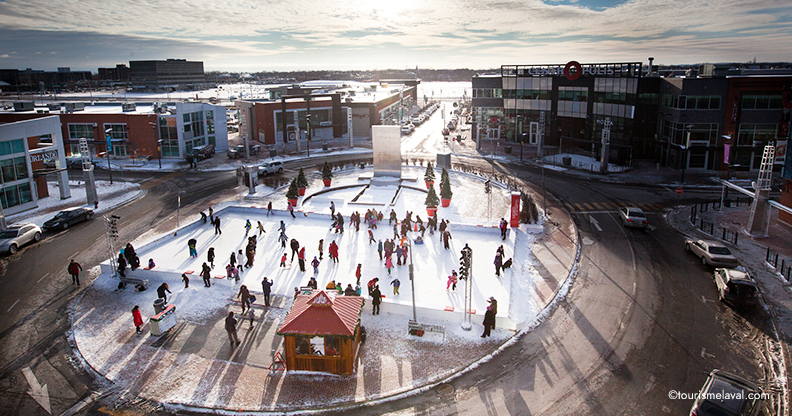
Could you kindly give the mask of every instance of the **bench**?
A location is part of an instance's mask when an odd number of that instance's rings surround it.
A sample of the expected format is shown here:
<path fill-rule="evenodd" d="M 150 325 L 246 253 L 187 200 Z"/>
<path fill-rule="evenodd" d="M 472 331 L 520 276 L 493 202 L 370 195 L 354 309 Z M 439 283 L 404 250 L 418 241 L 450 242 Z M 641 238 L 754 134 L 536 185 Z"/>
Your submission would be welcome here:
<path fill-rule="evenodd" d="M 119 276 L 120 281 L 124 283 L 125 284 L 132 284 L 136 286 L 141 286 L 145 289 L 147 289 L 149 284 L 149 280 L 148 279 L 144 279 L 126 276 Z"/>
<path fill-rule="evenodd" d="M 445 327 L 441 325 L 436 325 L 419 323 L 411 320 L 408 323 L 408 332 L 412 335 L 422 337 L 426 331 L 431 332 L 439 333 L 443 334 L 443 340 L 444 342 Z"/>

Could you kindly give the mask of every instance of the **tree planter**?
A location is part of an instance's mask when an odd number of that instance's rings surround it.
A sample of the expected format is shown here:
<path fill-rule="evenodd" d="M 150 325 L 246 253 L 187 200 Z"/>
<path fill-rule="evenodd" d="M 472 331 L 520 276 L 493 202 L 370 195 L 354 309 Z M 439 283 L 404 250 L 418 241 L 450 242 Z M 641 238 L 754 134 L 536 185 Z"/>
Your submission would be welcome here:
<path fill-rule="evenodd" d="M 326 187 L 330 187 L 332 182 L 332 179 L 323 179 L 324 186 Z"/>
<path fill-rule="evenodd" d="M 428 189 L 432 187 L 434 182 L 435 181 L 425 181 L 426 187 Z"/>
<path fill-rule="evenodd" d="M 306 188 L 298 188 L 299 197 L 300 196 L 304 196 L 305 194 Z"/>
<path fill-rule="evenodd" d="M 293 208 L 296 208 L 298 199 L 287 199 L 287 201 L 291 204 Z"/>
<path fill-rule="evenodd" d="M 441 198 L 441 206 L 444 207 L 449 207 L 451 200 L 450 198 L 446 199 L 445 198 Z"/>
<path fill-rule="evenodd" d="M 429 217 L 433 217 L 436 211 L 437 211 L 437 207 L 436 206 L 434 207 L 426 206 L 427 214 Z"/>

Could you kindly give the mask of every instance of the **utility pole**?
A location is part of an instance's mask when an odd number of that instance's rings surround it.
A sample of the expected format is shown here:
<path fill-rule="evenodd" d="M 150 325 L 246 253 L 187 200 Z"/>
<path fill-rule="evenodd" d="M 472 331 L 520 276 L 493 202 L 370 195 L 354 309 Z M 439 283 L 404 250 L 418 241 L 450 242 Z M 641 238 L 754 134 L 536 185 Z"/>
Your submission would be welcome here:
<path fill-rule="evenodd" d="M 602 145 L 601 152 L 600 169 L 600 173 L 607 173 L 608 171 L 609 148 L 610 138 L 610 131 L 613 124 L 609 116 L 602 120 L 597 120 L 597 124 L 602 124 L 603 126 L 602 137 L 601 141 Z"/>
<path fill-rule="evenodd" d="M 117 265 L 115 257 L 115 251 L 113 243 L 118 237 L 118 233 L 117 220 L 121 218 L 116 215 L 105 215 L 104 219 L 106 227 L 106 237 L 110 259 L 110 265 L 112 270 L 112 274 L 114 277 L 117 273 Z"/>
<path fill-rule="evenodd" d="M 465 280 L 464 318 L 461 326 L 463 330 L 468 331 L 472 330 L 472 318 L 471 314 L 472 308 L 472 257 L 472 249 L 466 244 L 461 253 L 462 255 L 460 259 L 460 279 Z"/>

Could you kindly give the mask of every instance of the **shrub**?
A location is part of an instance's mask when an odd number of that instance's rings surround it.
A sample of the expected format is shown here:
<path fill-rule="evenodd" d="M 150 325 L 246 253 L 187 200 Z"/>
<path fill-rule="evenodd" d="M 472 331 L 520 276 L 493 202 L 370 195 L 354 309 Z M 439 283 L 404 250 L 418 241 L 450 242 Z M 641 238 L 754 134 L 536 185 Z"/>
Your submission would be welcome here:
<path fill-rule="evenodd" d="M 435 179 L 435 175 L 432 163 L 430 160 L 427 164 L 427 168 L 426 169 L 424 178 L 426 182 L 433 182 Z"/>
<path fill-rule="evenodd" d="M 297 180 L 296 178 L 291 181 L 289 188 L 286 194 L 286 198 L 292 200 L 297 199 L 299 198 L 299 194 Z"/>
<path fill-rule="evenodd" d="M 322 179 L 325 180 L 332 179 L 333 175 L 332 170 L 327 161 L 325 161 L 322 170 Z"/>
<path fill-rule="evenodd" d="M 434 186 L 433 186 L 429 188 L 427 196 L 425 200 L 425 205 L 428 207 L 436 207 L 440 202 L 440 201 L 434 189 Z"/>
<path fill-rule="evenodd" d="M 299 171 L 298 175 L 296 179 L 298 188 L 305 188 L 308 186 L 308 182 L 303 169 L 302 166 Z"/>

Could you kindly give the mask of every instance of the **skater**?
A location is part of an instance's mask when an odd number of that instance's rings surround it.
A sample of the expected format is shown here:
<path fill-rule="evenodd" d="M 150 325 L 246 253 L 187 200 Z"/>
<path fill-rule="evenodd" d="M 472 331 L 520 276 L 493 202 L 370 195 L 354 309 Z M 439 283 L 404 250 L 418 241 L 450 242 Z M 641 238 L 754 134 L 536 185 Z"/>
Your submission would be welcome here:
<path fill-rule="evenodd" d="M 247 319 L 249 320 L 250 324 L 248 330 L 249 331 L 253 329 L 253 325 L 255 318 L 255 313 L 253 309 L 251 307 L 248 311 Z"/>
<path fill-rule="evenodd" d="M 397 265 L 401 265 L 402 263 L 402 258 L 403 250 L 401 246 L 397 246 L 395 251 L 397 259 Z"/>
<path fill-rule="evenodd" d="M 262 287 L 264 296 L 265 306 L 268 307 L 270 306 L 270 300 L 271 288 L 275 281 L 271 281 L 266 278 L 268 277 L 264 277 L 262 281 Z"/>
<path fill-rule="evenodd" d="M 185 289 L 189 287 L 189 278 L 186 273 L 183 273 L 182 276 L 182 281 L 183 281 L 185 285 Z"/>
<path fill-rule="evenodd" d="M 294 213 L 294 208 L 291 203 L 292 202 L 287 202 L 287 210 L 294 220 L 296 217 Z"/>
<path fill-rule="evenodd" d="M 167 297 L 165 293 L 166 292 L 171 293 L 167 284 L 167 283 L 163 282 L 157 289 L 158 298 L 159 298 L 163 299 L 166 304 L 167 302 Z"/>
<path fill-rule="evenodd" d="M 244 269 L 244 263 L 243 265 L 244 256 L 241 249 L 239 249 L 237 253 L 237 268 L 240 273 L 245 270 Z"/>
<path fill-rule="evenodd" d="M 251 223 L 249 219 L 247 219 L 244 227 L 246 232 L 245 235 L 247 237 L 252 227 Z"/>
<path fill-rule="evenodd" d="M 369 240 L 369 244 L 376 242 L 375 237 L 374 239 L 373 233 L 371 229 L 368 230 Z"/>
<path fill-rule="evenodd" d="M 214 222 L 215 229 L 215 233 L 216 235 L 220 234 L 221 235 L 222 234 L 221 227 L 220 229 L 221 222 L 219 216 L 216 216 Z"/>
<path fill-rule="evenodd" d="M 127 260 L 127 262 L 130 266 L 132 270 L 134 270 L 139 267 L 139 260 L 133 247 L 131 243 L 127 243 L 124 249 L 124 255 Z"/>
<path fill-rule="evenodd" d="M 209 214 L 209 218 L 213 225 L 214 225 L 214 218 L 213 214 L 214 212 L 212 207 L 210 206 L 208 210 Z"/>
<path fill-rule="evenodd" d="M 272 214 L 273 215 L 274 215 L 272 207 L 272 202 L 270 201 L 267 206 L 267 217 Z"/>
<path fill-rule="evenodd" d="M 500 245 L 496 251 L 496 253 L 498 253 L 502 256 L 500 257 L 504 257 L 504 249 L 503 245 Z"/>
<path fill-rule="evenodd" d="M 444 247 L 445 249 L 449 249 L 449 242 L 452 238 L 450 232 L 451 231 L 445 230 L 442 235 L 443 239 Z"/>
<path fill-rule="evenodd" d="M 323 239 L 320 239 L 319 242 L 318 246 L 319 256 L 319 260 L 322 260 L 323 256 Z"/>
<path fill-rule="evenodd" d="M 284 221 L 282 219 L 280 222 L 279 229 L 281 233 L 285 234 L 286 226 Z"/>
<path fill-rule="evenodd" d="M 501 218 L 499 226 L 501 232 L 501 236 L 502 240 L 506 240 L 507 224 L 508 224 L 506 220 L 503 218 Z"/>
<path fill-rule="evenodd" d="M 333 201 L 332 202 L 331 200 L 330 205 L 331 216 L 334 216 L 335 214 L 335 205 Z"/>
<path fill-rule="evenodd" d="M 205 287 L 211 287 L 211 268 L 204 262 L 202 266 L 202 270 L 201 275 L 205 284 Z"/>
<path fill-rule="evenodd" d="M 372 294 L 373 289 L 378 283 L 379 279 L 376 277 L 372 279 L 367 283 L 367 287 L 369 296 L 373 295 Z"/>
<path fill-rule="evenodd" d="M 235 343 L 238 345 L 240 342 L 237 336 L 236 329 L 237 321 L 234 317 L 233 311 L 229 311 L 228 315 L 225 321 L 225 328 L 228 334 L 228 337 L 233 349 Z"/>
<path fill-rule="evenodd" d="M 262 233 L 266 233 L 262 224 L 260 221 L 257 221 L 257 225 L 258 233 L 259 237 Z"/>
<path fill-rule="evenodd" d="M 232 267 L 236 268 L 236 254 L 233 250 L 230 256 L 229 263 Z"/>
<path fill-rule="evenodd" d="M 201 218 L 204 224 L 208 223 L 207 222 L 207 218 L 206 214 L 202 211 L 200 212 Z"/>
<path fill-rule="evenodd" d="M 79 286 L 80 286 L 79 279 L 79 274 L 82 269 L 81 265 L 73 259 L 72 259 L 69 264 L 67 268 L 68 273 L 71 275 L 73 281 L 73 285 L 75 284 Z"/>
<path fill-rule="evenodd" d="M 315 256 L 311 263 L 311 266 L 312 264 L 314 270 L 314 274 L 318 274 L 318 266 L 320 265 L 320 261 L 318 260 L 316 256 Z"/>
<path fill-rule="evenodd" d="M 234 278 L 236 282 L 237 281 L 239 280 L 239 274 L 238 270 L 235 266 L 230 263 L 226 265 L 227 278 L 229 279 Z"/>
<path fill-rule="evenodd" d="M 330 245 L 329 247 L 329 251 L 331 259 L 332 259 L 333 263 L 338 263 L 338 246 L 334 240 L 333 240 Z"/>
<path fill-rule="evenodd" d="M 239 298 L 241 299 L 242 307 L 242 314 L 244 314 L 246 309 L 251 307 L 250 302 L 250 294 L 248 289 L 246 285 L 242 285 L 239 292 L 238 293 L 235 298 Z"/>
<path fill-rule="evenodd" d="M 500 272 L 502 265 L 502 257 L 500 253 L 498 252 L 495 257 L 494 262 L 495 269 L 496 271 L 496 276 L 500 277 Z"/>
<path fill-rule="evenodd" d="M 290 240 L 291 256 L 290 262 L 293 262 L 295 254 L 297 254 L 299 250 L 300 246 L 299 242 L 295 239 L 294 238 Z"/>
<path fill-rule="evenodd" d="M 448 276 L 447 286 L 447 290 L 448 290 L 450 286 L 454 292 L 455 291 L 457 282 L 458 282 L 457 274 L 455 270 L 452 270 L 452 274 Z"/>
<path fill-rule="evenodd" d="M 148 269 L 153 269 L 157 266 L 156 265 L 154 261 L 153 258 L 150 258 L 148 262 Z"/>
<path fill-rule="evenodd" d="M 283 230 L 281 230 L 281 232 L 278 238 L 278 241 L 281 243 L 282 247 L 282 248 L 286 248 L 286 242 L 288 239 L 288 238 Z"/>
<path fill-rule="evenodd" d="M 504 262 L 502 266 L 502 270 L 504 271 L 512 266 L 513 262 L 511 257 Z"/>
<path fill-rule="evenodd" d="M 305 247 L 303 247 L 299 250 L 298 255 L 298 261 L 300 269 L 301 272 L 305 272 Z"/>
<path fill-rule="evenodd" d="M 388 274 L 390 277 L 391 273 L 391 270 L 393 267 L 392 259 L 391 256 L 387 256 L 389 257 L 386 257 L 385 266 L 387 269 Z"/>
<path fill-rule="evenodd" d="M 207 255 L 207 259 L 212 269 L 213 267 L 214 269 L 214 264 L 215 254 L 213 246 L 208 249 Z"/>
<path fill-rule="evenodd" d="M 360 283 L 360 279 L 362 275 L 362 270 L 361 272 L 362 264 L 358 264 L 356 270 L 355 274 L 356 278 L 356 284 L 359 285 Z"/>
<path fill-rule="evenodd" d="M 125 277 L 126 260 L 125 259 L 123 255 L 119 253 L 119 255 L 117 261 L 118 266 L 117 269 L 118 273 L 121 277 Z"/>
<path fill-rule="evenodd" d="M 394 222 L 398 223 L 397 216 L 397 215 L 393 209 L 392 209 L 389 215 L 389 225 L 390 225 Z"/>
<path fill-rule="evenodd" d="M 189 252 L 190 257 L 193 258 L 197 257 L 197 251 L 196 249 L 197 241 L 195 238 L 191 238 L 188 242 L 188 246 Z"/>
<path fill-rule="evenodd" d="M 481 336 L 482 338 L 489 337 L 491 330 L 494 326 L 495 322 L 495 316 L 492 310 L 491 306 L 488 306 L 485 314 L 483 323 L 484 327 L 484 331 Z"/>
<path fill-rule="evenodd" d="M 336 231 L 336 233 L 344 234 L 344 219 L 341 213 L 339 211 L 337 214 L 338 228 Z"/>
<path fill-rule="evenodd" d="M 281 258 L 280 265 L 279 267 L 286 267 L 286 262 L 288 257 L 286 252 L 285 252 Z"/>
<path fill-rule="evenodd" d="M 380 261 L 384 260 L 383 259 L 383 244 L 382 240 L 379 240 L 378 243 L 378 252 Z"/>
<path fill-rule="evenodd" d="M 372 303 L 373 306 L 372 315 L 379 315 L 380 311 L 380 307 L 382 296 L 378 285 L 376 285 L 371 292 L 372 298 L 373 296 Z"/>
<path fill-rule="evenodd" d="M 399 295 L 400 282 L 398 278 L 396 278 L 389 283 L 392 285 L 393 285 L 393 294 L 395 295 Z"/>
<path fill-rule="evenodd" d="M 132 308 L 133 324 L 135 325 L 136 329 L 136 334 L 140 335 L 142 332 L 141 328 L 144 324 L 140 310 L 138 305 L 136 305 Z"/>

